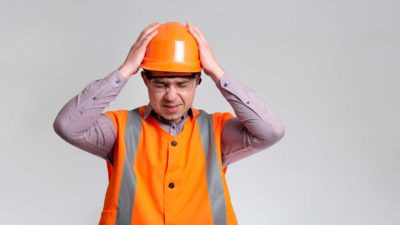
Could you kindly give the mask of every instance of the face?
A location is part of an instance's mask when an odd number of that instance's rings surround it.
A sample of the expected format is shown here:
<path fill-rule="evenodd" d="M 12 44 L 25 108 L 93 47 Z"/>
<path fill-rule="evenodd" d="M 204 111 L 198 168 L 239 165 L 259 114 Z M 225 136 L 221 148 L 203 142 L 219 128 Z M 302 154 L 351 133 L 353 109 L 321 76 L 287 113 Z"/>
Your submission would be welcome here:
<path fill-rule="evenodd" d="M 150 103 L 154 111 L 159 115 L 170 122 L 173 123 L 180 121 L 182 117 L 189 109 L 192 105 L 199 77 L 193 78 L 187 75 L 191 75 L 194 73 L 174 72 L 169 72 L 151 71 L 151 76 L 155 76 L 151 79 L 147 79 L 143 71 L 142 76 L 144 81 L 148 89 Z M 161 76 L 177 76 L 167 78 Z"/>

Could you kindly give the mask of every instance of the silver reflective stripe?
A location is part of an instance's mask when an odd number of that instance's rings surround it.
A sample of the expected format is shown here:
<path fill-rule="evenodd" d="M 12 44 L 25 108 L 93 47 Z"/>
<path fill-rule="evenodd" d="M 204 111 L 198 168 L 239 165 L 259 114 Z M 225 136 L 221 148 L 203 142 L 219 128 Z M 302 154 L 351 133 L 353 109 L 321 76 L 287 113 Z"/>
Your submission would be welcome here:
<path fill-rule="evenodd" d="M 206 159 L 207 179 L 208 190 L 211 206 L 213 218 L 213 224 L 218 225 L 222 225 L 227 224 L 226 220 L 226 209 L 224 193 L 223 189 L 222 176 L 219 167 L 218 159 L 215 144 L 214 137 L 214 133 L 212 120 L 212 116 L 201 110 L 200 115 L 197 119 L 201 137 L 202 145 Z"/>
<path fill-rule="evenodd" d="M 128 118 L 125 129 L 125 134 L 126 156 L 125 154 L 123 169 L 121 182 L 118 200 L 118 208 L 116 221 L 116 225 L 126 225 L 131 224 L 132 218 L 133 218 L 132 214 L 136 188 L 136 177 L 134 173 L 133 167 L 136 155 L 139 138 L 142 128 L 142 121 L 138 108 L 128 112 Z"/>

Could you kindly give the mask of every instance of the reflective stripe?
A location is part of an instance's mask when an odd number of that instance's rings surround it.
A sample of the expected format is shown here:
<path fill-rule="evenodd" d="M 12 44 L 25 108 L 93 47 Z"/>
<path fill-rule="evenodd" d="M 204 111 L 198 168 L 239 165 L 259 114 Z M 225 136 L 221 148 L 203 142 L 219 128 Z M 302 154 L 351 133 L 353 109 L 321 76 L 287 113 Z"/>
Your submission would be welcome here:
<path fill-rule="evenodd" d="M 227 224 L 225 199 L 224 194 L 221 171 L 220 172 L 217 154 L 214 138 L 214 134 L 212 116 L 208 114 L 202 110 L 200 110 L 200 114 L 197 119 L 201 138 L 202 146 L 206 158 L 207 180 L 208 191 L 210 200 L 213 218 L 213 224 L 218 225 L 222 225 Z"/>
<path fill-rule="evenodd" d="M 125 139 L 126 153 L 124 159 L 124 163 L 121 182 L 118 200 L 118 208 L 116 221 L 116 225 L 124 225 L 131 224 L 132 219 L 133 205 L 135 196 L 136 186 L 136 176 L 133 167 L 136 155 L 139 139 L 142 130 L 141 117 L 139 114 L 139 108 L 128 112 L 128 120 L 126 124 L 125 131 Z"/>

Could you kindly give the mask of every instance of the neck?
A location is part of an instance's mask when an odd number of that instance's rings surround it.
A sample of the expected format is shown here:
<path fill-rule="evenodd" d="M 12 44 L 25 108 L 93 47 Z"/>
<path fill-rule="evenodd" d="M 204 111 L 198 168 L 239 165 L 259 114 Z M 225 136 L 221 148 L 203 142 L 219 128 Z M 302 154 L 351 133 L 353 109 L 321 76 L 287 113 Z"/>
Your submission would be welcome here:
<path fill-rule="evenodd" d="M 178 119 L 173 120 L 169 120 L 157 114 L 156 112 L 152 111 L 153 115 L 160 121 L 167 124 L 172 124 L 177 123 L 181 121 L 186 118 L 186 117 L 188 114 L 188 112 L 186 112 L 183 116 Z"/>

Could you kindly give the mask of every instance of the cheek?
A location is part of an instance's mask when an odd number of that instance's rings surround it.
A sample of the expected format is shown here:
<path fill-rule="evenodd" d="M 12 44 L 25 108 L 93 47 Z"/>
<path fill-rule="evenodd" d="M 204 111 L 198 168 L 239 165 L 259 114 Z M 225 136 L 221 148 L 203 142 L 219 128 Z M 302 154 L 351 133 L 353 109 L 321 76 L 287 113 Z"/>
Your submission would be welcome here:
<path fill-rule="evenodd" d="M 159 102 L 160 102 L 160 98 L 156 95 L 151 93 L 150 91 L 149 93 L 149 100 L 153 108 L 158 108 Z"/>
<path fill-rule="evenodd" d="M 194 99 L 194 94 L 196 93 L 192 92 L 191 93 L 187 93 L 187 94 L 182 96 L 182 101 L 184 101 L 185 105 L 190 106 L 192 103 Z"/>

